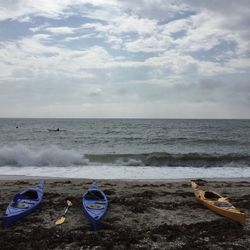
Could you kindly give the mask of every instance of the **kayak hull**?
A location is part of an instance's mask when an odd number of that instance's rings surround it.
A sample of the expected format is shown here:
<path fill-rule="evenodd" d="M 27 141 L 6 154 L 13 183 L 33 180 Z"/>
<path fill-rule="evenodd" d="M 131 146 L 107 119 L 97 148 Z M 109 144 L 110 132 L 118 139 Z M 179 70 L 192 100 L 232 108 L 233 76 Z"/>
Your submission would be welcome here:
<path fill-rule="evenodd" d="M 11 227 L 16 221 L 20 220 L 36 210 L 41 202 L 43 197 L 44 187 L 44 181 L 40 181 L 37 186 L 25 190 L 17 194 L 9 204 L 4 214 L 3 223 L 4 223 L 4 227 L 7 228 Z"/>
<path fill-rule="evenodd" d="M 27 211 L 22 211 L 21 213 L 10 215 L 6 215 L 5 213 L 4 220 L 4 227 L 7 228 L 11 227 L 16 221 L 20 220 L 25 217 L 31 213 L 35 210 L 37 209 L 38 205 L 35 206 L 31 208 Z"/>
<path fill-rule="evenodd" d="M 223 197 L 219 194 L 217 192 L 211 191 L 205 191 L 201 189 L 199 185 L 192 181 L 191 183 L 196 199 L 202 204 L 212 211 L 220 215 L 231 219 L 238 222 L 243 225 L 245 223 L 246 217 L 245 213 L 241 212 L 230 203 L 227 198 Z M 207 194 L 211 195 L 209 196 L 211 197 L 206 197 Z"/>
<path fill-rule="evenodd" d="M 83 207 L 83 211 L 85 215 L 88 219 L 93 229 L 96 230 L 100 227 L 101 223 L 101 222 L 107 211 L 108 205 L 108 201 L 106 196 L 102 190 L 101 190 L 97 187 L 95 182 L 93 182 L 91 186 L 89 188 L 83 195 L 82 203 Z"/>

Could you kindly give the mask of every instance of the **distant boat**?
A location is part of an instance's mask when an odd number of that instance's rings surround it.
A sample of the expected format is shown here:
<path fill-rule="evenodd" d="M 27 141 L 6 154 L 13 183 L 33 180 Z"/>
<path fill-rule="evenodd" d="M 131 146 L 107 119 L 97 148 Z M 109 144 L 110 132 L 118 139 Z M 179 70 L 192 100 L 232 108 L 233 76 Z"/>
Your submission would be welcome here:
<path fill-rule="evenodd" d="M 222 197 L 221 195 L 214 191 L 203 191 L 199 185 L 194 181 L 191 181 L 192 188 L 194 192 L 196 199 L 205 206 L 209 209 L 216 213 L 229 218 L 236 221 L 241 222 L 239 223 L 244 224 L 246 219 L 246 215 L 237 209 L 230 203 L 226 197 Z"/>
<path fill-rule="evenodd" d="M 11 226 L 14 222 L 19 220 L 33 212 L 36 208 L 37 209 L 42 200 L 44 191 L 44 182 L 42 179 L 35 187 L 31 188 L 29 188 L 15 195 L 13 199 L 9 204 L 4 215 L 3 222 L 4 220 L 4 227 L 7 228 Z"/>
<path fill-rule="evenodd" d="M 102 218 L 103 218 L 107 211 L 108 205 L 108 201 L 106 196 L 103 191 L 100 190 L 97 186 L 95 181 L 93 181 L 93 182 L 87 191 L 84 193 L 82 201 L 83 206 L 83 210 L 86 216 L 89 220 L 94 230 L 97 230 L 98 227 L 101 223 Z"/>
<path fill-rule="evenodd" d="M 49 132 L 57 132 L 62 131 L 58 128 L 56 129 L 48 129 Z"/>

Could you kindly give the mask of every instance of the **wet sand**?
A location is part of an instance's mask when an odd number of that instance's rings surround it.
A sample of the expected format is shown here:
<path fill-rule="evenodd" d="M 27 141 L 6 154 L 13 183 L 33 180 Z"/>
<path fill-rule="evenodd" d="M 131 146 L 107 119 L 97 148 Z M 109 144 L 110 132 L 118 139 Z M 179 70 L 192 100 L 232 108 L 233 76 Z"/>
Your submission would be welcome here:
<path fill-rule="evenodd" d="M 90 180 L 64 179 L 47 179 L 43 203 L 38 210 L 21 221 L 17 222 L 13 227 L 7 230 L 0 227 L 0 249 L 18 249 L 22 250 L 37 249 L 93 249 L 97 250 L 108 249 L 227 249 L 250 249 L 250 220 L 248 215 L 245 226 L 215 214 L 204 207 L 195 200 L 189 181 L 183 181 L 169 182 L 165 180 L 157 181 L 118 181 L 98 180 L 97 183 L 107 195 L 109 202 L 109 209 L 103 221 L 102 229 L 96 232 L 92 231 L 88 221 L 82 212 L 81 199 L 83 193 L 88 187 L 91 182 Z M 250 180 L 225 180 L 209 181 L 206 185 L 224 195 L 229 197 L 231 202 L 238 208 L 250 215 Z M 1 177 L 0 184 L 0 213 L 3 214 L 9 202 L 16 193 L 34 184 L 38 181 L 34 179 L 24 180 L 5 180 Z M 62 225 L 57 226 L 53 223 L 63 214 L 67 199 L 71 200 L 73 204 L 66 216 L 66 222 Z"/>

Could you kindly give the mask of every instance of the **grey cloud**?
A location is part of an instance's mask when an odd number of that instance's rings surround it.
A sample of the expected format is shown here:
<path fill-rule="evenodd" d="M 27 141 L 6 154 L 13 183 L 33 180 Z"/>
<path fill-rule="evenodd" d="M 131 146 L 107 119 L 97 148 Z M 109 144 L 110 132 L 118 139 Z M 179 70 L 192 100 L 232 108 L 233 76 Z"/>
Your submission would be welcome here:
<path fill-rule="evenodd" d="M 230 104 L 235 103 L 242 106 L 246 105 L 250 105 L 249 96 L 250 98 L 250 85 L 248 80 L 241 80 L 237 79 L 231 79 L 233 80 L 226 79 L 222 80 L 210 79 L 203 79 L 196 83 L 190 84 L 178 84 L 174 86 L 177 92 L 181 95 L 184 100 L 191 102 L 208 102 Z"/>
<path fill-rule="evenodd" d="M 196 82 L 186 82 L 175 84 L 167 85 L 145 84 L 120 84 L 115 94 L 118 95 L 118 99 L 136 100 L 139 102 L 152 102 L 161 101 L 167 104 L 180 103 L 207 103 L 207 102 L 216 104 L 221 105 L 226 105 L 234 103 L 240 106 L 250 105 L 250 85 L 248 80 L 240 80 L 234 79 L 232 76 L 232 80 L 226 79 L 221 80 L 211 79 L 202 79 Z"/>
<path fill-rule="evenodd" d="M 228 117 L 250 117 L 250 112 L 248 108 L 250 105 L 250 86 L 247 79 L 235 82 L 235 79 L 230 80 L 203 79 L 196 82 L 186 82 L 179 84 L 164 85 L 136 83 L 116 82 L 115 84 L 111 82 L 105 84 L 105 88 L 101 83 L 101 78 L 99 83 L 94 85 L 87 82 L 75 81 L 73 82 L 68 79 L 54 82 L 50 79 L 43 79 L 35 84 L 22 82 L 16 83 L 14 82 L 6 84 L 1 83 L 0 104 L 0 115 L 3 116 L 7 111 L 14 114 L 18 110 L 24 114 L 34 114 L 36 109 L 38 114 L 43 114 L 41 110 L 48 113 L 50 109 L 53 115 L 60 114 L 63 116 L 81 116 L 82 107 L 89 107 L 89 113 L 92 109 L 94 114 L 98 114 L 98 110 L 102 110 L 102 115 L 107 114 L 112 115 L 110 107 L 116 107 L 115 110 L 120 110 L 124 112 L 119 114 L 137 114 L 138 116 L 157 117 L 165 117 L 174 115 L 173 109 L 179 117 L 186 117 L 194 111 L 198 114 L 203 114 L 203 117 L 213 117 L 212 107 L 216 107 L 217 115 L 223 115 L 226 109 Z M 70 110 L 74 107 L 74 111 Z"/>
<path fill-rule="evenodd" d="M 247 0 L 236 0 L 238 1 L 232 0 L 219 0 L 221 1 L 214 0 L 206 1 L 188 0 L 181 1 L 193 7 L 194 8 L 205 8 L 212 11 L 222 13 L 226 15 L 230 14 L 230 16 L 234 15 L 235 14 L 242 14 L 248 12 L 248 11 L 250 8 L 250 2 Z"/>

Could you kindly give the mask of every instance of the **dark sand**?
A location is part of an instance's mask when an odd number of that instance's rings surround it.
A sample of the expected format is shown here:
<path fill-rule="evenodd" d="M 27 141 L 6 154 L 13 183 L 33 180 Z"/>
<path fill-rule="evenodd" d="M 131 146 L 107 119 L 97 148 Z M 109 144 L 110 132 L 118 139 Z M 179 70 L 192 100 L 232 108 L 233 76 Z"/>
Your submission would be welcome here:
<path fill-rule="evenodd" d="M 158 181 L 98 181 L 97 183 L 103 190 L 107 194 L 110 204 L 107 214 L 103 221 L 103 228 L 96 232 L 91 230 L 90 226 L 82 211 L 81 202 L 82 195 L 91 182 L 87 180 L 59 180 L 47 179 L 43 203 L 38 210 L 21 221 L 17 222 L 11 229 L 5 230 L 1 226 L 0 233 L 0 249 L 16 249 L 21 250 L 38 249 L 94 249 L 98 250 L 107 249 L 214 249 L 250 249 L 250 221 L 248 217 L 245 226 L 215 214 L 196 202 L 189 181 L 178 182 Z M 230 197 L 230 201 L 238 208 L 249 214 L 250 210 L 250 181 L 231 181 L 227 180 L 221 181 L 209 181 L 209 186 L 224 195 Z M 0 180 L 0 213 L 3 214 L 9 202 L 16 193 L 32 185 L 36 184 L 37 180 Z M 58 227 L 54 223 L 62 214 L 65 208 L 67 199 L 71 200 L 73 205 L 66 216 L 66 222 Z"/>

